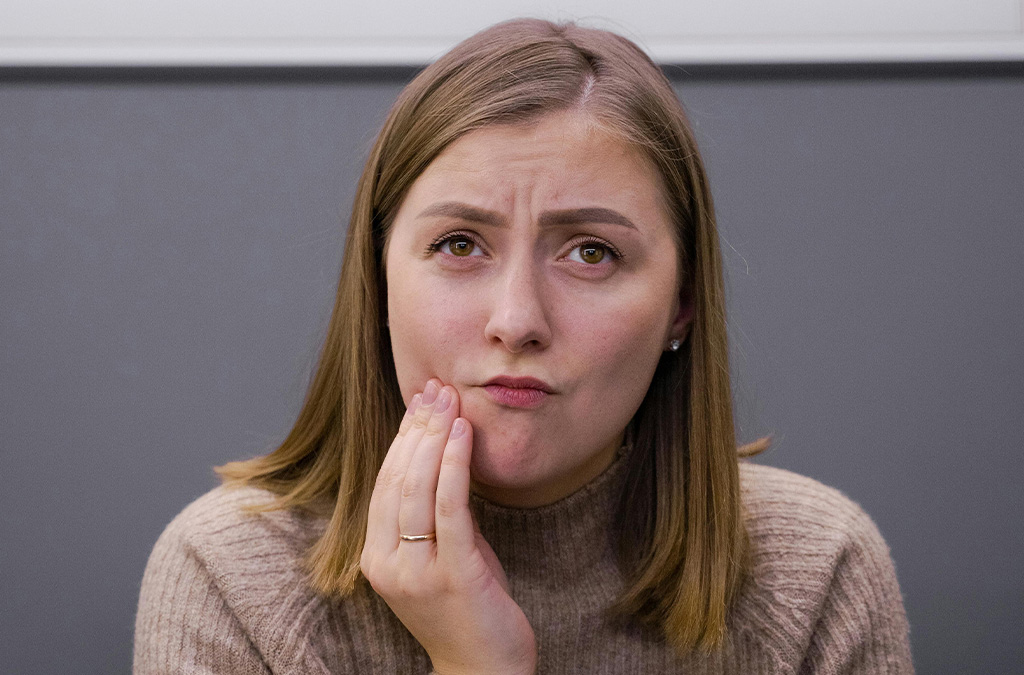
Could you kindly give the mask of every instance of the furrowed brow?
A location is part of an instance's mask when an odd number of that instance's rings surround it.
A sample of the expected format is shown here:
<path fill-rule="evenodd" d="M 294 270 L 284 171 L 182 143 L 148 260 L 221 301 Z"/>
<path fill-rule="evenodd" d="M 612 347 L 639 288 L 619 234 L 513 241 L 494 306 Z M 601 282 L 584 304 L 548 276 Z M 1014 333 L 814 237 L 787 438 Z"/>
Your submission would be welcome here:
<path fill-rule="evenodd" d="M 590 223 L 603 223 L 620 225 L 637 230 L 636 225 L 625 216 L 614 210 L 601 207 L 588 207 L 582 208 L 543 212 L 539 219 L 539 226 L 544 227 L 559 225 L 576 225 Z"/>
<path fill-rule="evenodd" d="M 543 212 L 539 218 L 539 224 L 542 228 L 558 226 L 598 223 L 616 224 L 636 230 L 636 225 L 624 215 L 612 209 L 601 207 L 587 207 Z M 419 214 L 417 218 L 434 217 L 446 217 L 495 226 L 503 226 L 507 223 L 500 214 L 459 202 L 440 202 L 432 205 Z"/>
<path fill-rule="evenodd" d="M 432 205 L 419 214 L 417 218 L 434 217 L 447 217 L 472 222 L 497 226 L 505 225 L 505 220 L 500 214 L 457 202 L 440 202 Z"/>

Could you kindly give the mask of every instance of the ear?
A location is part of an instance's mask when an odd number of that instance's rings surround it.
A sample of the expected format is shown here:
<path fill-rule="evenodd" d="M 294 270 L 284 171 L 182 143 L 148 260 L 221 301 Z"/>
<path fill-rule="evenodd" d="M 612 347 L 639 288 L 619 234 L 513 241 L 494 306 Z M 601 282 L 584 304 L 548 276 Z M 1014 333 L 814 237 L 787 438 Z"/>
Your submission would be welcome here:
<path fill-rule="evenodd" d="M 668 340 L 677 339 L 681 342 L 684 342 L 689 334 L 694 315 L 694 305 L 692 295 L 689 288 L 684 288 L 680 290 L 677 314 L 671 325 L 669 332 Z"/>

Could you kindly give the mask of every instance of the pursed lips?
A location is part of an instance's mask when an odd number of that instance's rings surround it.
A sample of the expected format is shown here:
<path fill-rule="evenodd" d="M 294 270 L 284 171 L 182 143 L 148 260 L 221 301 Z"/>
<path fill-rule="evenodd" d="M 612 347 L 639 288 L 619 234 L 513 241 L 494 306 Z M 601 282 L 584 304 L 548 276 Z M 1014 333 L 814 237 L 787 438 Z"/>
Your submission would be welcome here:
<path fill-rule="evenodd" d="M 502 375 L 491 379 L 483 387 L 495 402 L 505 407 L 525 409 L 533 409 L 542 405 L 549 395 L 556 393 L 552 387 L 542 380 L 531 377 L 515 377 Z"/>

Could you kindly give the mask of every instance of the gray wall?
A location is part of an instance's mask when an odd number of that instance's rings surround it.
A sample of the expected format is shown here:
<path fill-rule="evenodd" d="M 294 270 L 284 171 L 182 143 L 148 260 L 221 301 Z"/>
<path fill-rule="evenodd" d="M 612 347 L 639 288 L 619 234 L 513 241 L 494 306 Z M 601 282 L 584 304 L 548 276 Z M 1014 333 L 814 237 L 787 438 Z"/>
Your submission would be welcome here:
<path fill-rule="evenodd" d="M 0 71 L 0 606 L 0 671 L 15 673 L 128 673 L 135 605 L 147 554 L 165 524 L 187 503 L 216 484 L 211 466 L 271 449 L 294 419 L 329 313 L 353 186 L 372 138 L 409 71 L 8 71 Z M 1021 257 L 1024 252 L 1024 68 L 670 69 L 698 131 L 718 206 L 727 264 L 741 437 L 747 440 L 771 431 L 777 442 L 762 461 L 802 472 L 843 490 L 871 513 L 891 546 L 910 619 L 919 673 L 1011 673 L 1024 662 L 1021 497 L 1024 373 Z"/>

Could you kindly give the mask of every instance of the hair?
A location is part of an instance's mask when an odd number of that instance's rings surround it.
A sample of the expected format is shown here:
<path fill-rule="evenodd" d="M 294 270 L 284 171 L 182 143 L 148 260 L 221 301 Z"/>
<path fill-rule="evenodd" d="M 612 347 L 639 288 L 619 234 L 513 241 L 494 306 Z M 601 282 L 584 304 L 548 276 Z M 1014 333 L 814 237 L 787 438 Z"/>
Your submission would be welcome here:
<path fill-rule="evenodd" d="M 717 649 L 725 638 L 727 611 L 746 573 L 748 541 L 742 515 L 738 458 L 767 448 L 768 438 L 737 449 L 733 419 L 722 268 L 712 200 L 705 171 L 685 113 L 666 76 L 635 43 L 611 32 L 533 19 L 520 19 L 497 24 L 463 41 L 417 75 L 396 100 L 371 151 L 355 195 L 333 313 L 318 363 L 296 423 L 280 446 L 269 454 L 217 468 L 225 483 L 256 485 L 279 495 L 269 509 L 297 507 L 329 510 L 330 524 L 308 553 L 309 582 L 320 592 L 341 597 L 354 591 L 361 577 L 359 562 L 366 534 L 368 505 L 378 471 L 404 412 L 387 328 L 384 254 L 393 220 L 412 183 L 447 146 L 470 131 L 490 125 L 528 123 L 550 113 L 579 110 L 585 118 L 643 151 L 660 173 L 667 208 L 676 229 L 682 290 L 693 303 L 693 322 L 681 349 L 663 354 L 644 400 L 626 430 L 629 484 L 618 513 L 622 526 L 621 556 L 628 581 L 612 611 L 656 628 L 680 651 Z"/>

